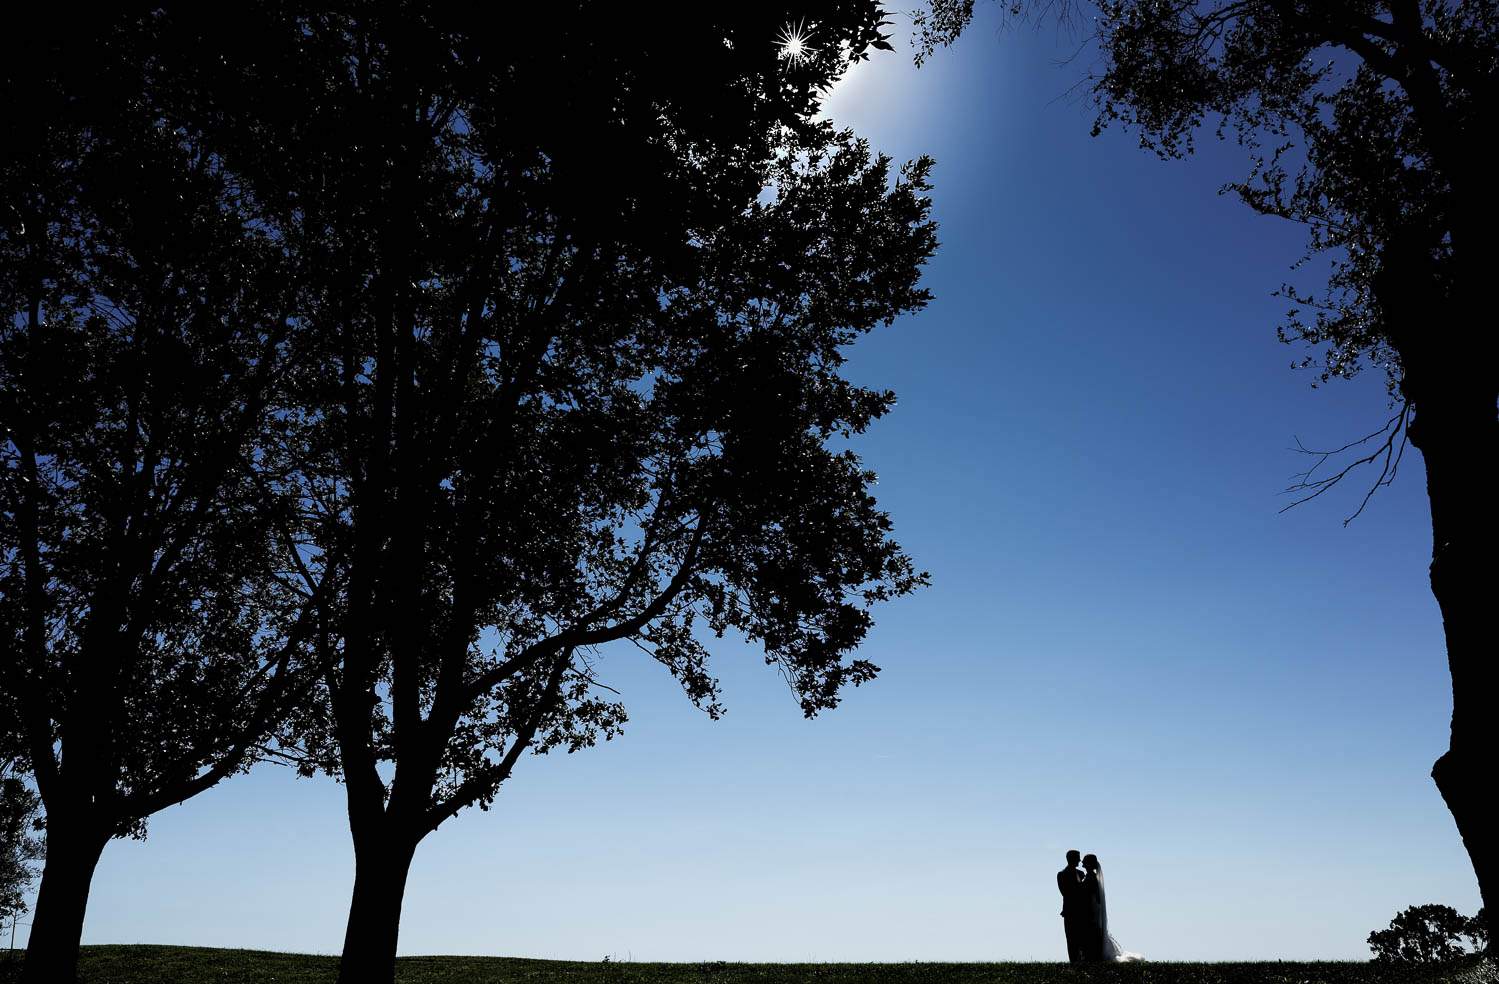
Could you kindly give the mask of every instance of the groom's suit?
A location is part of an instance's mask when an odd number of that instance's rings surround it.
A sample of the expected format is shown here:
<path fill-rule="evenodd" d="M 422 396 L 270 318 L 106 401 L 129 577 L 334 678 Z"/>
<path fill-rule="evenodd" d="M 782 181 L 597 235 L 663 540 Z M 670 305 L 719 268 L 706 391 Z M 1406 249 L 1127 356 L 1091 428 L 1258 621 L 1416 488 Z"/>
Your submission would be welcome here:
<path fill-rule="evenodd" d="M 1086 961 L 1090 950 L 1092 913 L 1082 871 L 1078 868 L 1068 867 L 1057 873 L 1057 884 L 1063 900 L 1061 914 L 1063 918 L 1069 961 L 1075 964 Z"/>

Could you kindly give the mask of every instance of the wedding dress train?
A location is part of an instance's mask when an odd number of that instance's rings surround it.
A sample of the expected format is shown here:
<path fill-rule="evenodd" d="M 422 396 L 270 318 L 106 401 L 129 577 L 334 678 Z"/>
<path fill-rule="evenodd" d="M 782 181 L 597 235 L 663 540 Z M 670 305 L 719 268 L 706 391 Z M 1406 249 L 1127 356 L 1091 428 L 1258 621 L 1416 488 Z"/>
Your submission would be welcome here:
<path fill-rule="evenodd" d="M 1105 933 L 1103 952 L 1103 959 L 1107 962 L 1135 962 L 1144 960 L 1143 954 L 1125 950 L 1111 934 Z"/>
<path fill-rule="evenodd" d="M 1092 896 L 1097 927 L 1102 936 L 1103 943 L 1101 955 L 1104 962 L 1135 962 L 1144 960 L 1143 955 L 1123 948 L 1108 930 L 1107 904 L 1101 867 L 1094 858 L 1095 869 L 1091 871 L 1087 882 Z"/>

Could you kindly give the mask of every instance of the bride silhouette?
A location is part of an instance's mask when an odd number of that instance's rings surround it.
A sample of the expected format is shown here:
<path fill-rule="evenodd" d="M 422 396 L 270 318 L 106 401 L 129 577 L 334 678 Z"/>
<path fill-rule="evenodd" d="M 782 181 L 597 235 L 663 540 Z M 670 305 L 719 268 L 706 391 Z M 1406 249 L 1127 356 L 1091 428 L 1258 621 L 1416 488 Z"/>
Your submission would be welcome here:
<path fill-rule="evenodd" d="M 1096 961 L 1113 962 L 1130 962 L 1144 960 L 1141 954 L 1124 950 L 1108 930 L 1107 903 L 1101 864 L 1095 854 L 1087 854 L 1082 862 L 1085 873 L 1082 893 L 1089 903 L 1095 935 L 1088 958 Z"/>

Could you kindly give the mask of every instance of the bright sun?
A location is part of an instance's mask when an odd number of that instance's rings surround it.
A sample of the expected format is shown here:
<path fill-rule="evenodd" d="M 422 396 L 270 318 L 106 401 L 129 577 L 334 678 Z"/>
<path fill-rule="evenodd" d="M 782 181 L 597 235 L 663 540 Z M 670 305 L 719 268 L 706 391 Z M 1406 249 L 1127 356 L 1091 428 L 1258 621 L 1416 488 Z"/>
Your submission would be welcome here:
<path fill-rule="evenodd" d="M 788 23 L 777 39 L 778 49 L 778 56 L 794 65 L 799 65 L 810 59 L 815 52 L 815 48 L 808 44 L 809 35 L 802 21 L 794 25 Z"/>

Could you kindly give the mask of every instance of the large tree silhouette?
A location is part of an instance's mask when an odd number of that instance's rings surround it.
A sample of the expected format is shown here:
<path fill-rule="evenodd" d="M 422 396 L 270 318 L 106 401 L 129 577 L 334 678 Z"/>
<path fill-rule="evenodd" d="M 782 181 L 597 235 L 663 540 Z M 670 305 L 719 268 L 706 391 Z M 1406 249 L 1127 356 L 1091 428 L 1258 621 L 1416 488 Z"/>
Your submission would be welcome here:
<path fill-rule="evenodd" d="M 892 395 L 856 387 L 838 374 L 844 345 L 926 301 L 917 273 L 936 243 L 927 215 L 925 160 L 900 170 L 815 116 L 820 87 L 882 40 L 876 3 L 836 2 L 819 5 L 707 5 L 654 19 L 609 3 L 559 3 L 506 13 L 503 25 L 449 5 L 418 3 L 264 10 L 224 33 L 211 21 L 176 17 L 191 99 L 217 108 L 216 143 L 294 257 L 308 300 L 297 316 L 318 350 L 303 362 L 279 457 L 298 475 L 307 585 L 337 584 L 323 609 L 332 669 L 285 739 L 282 754 L 343 780 L 357 867 L 339 978 L 348 983 L 392 980 L 405 878 L 420 840 L 464 807 L 489 804 L 525 749 L 580 748 L 617 731 L 624 712 L 595 686 L 591 653 L 610 643 L 637 647 L 678 678 L 689 699 L 718 714 L 707 641 L 732 631 L 759 644 L 811 716 L 877 671 L 852 655 L 870 625 L 869 607 L 922 583 L 869 492 L 873 479 L 844 441 L 890 408 Z M 794 21 L 807 31 L 807 45 L 790 51 L 776 41 Z"/>
<path fill-rule="evenodd" d="M 1319 348 L 1323 378 L 1346 377 L 1369 365 L 1385 367 L 1399 408 L 1390 421 L 1321 478 L 1310 472 L 1298 491 L 1311 498 L 1371 464 L 1370 493 L 1392 478 L 1406 439 L 1425 457 L 1433 536 L 1430 582 L 1442 613 L 1454 695 L 1450 745 L 1431 772 L 1469 852 L 1488 913 L 1499 904 L 1499 804 L 1492 794 L 1492 774 L 1499 757 L 1499 721 L 1491 711 L 1499 675 L 1493 615 L 1496 514 L 1489 472 L 1496 448 L 1499 369 L 1491 284 L 1499 193 L 1487 148 L 1499 116 L 1499 8 L 1490 0 L 1112 0 L 1095 4 L 1042 0 L 1005 5 L 1012 16 L 1095 13 L 1102 65 L 1092 82 L 1099 108 L 1098 127 L 1118 122 L 1136 129 L 1146 147 L 1168 158 L 1184 155 L 1205 122 L 1222 119 L 1249 147 L 1252 171 L 1236 188 L 1251 208 L 1308 224 L 1313 252 L 1328 251 L 1332 273 L 1323 288 L 1299 295 L 1282 334 Z M 973 14 L 973 0 L 935 0 L 918 20 L 926 54 L 957 37 Z"/>
<path fill-rule="evenodd" d="M 45 807 L 46 855 L 24 971 L 26 981 L 72 981 L 93 870 L 109 838 L 144 835 L 146 818 L 245 768 L 299 695 L 298 656 L 314 610 L 283 589 L 276 570 L 288 553 L 276 519 L 292 520 L 263 471 L 265 435 L 274 426 L 277 382 L 288 354 L 292 294 L 281 248 L 254 225 L 239 191 L 196 131 L 168 121 L 148 67 L 153 41 L 148 19 L 34 12 L 17 29 L 0 74 L 6 111 L 0 141 L 0 632 L 7 655 L 0 662 L 0 745 L 18 745 Z"/>

